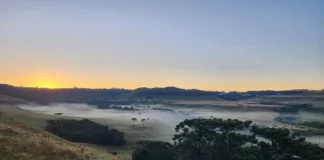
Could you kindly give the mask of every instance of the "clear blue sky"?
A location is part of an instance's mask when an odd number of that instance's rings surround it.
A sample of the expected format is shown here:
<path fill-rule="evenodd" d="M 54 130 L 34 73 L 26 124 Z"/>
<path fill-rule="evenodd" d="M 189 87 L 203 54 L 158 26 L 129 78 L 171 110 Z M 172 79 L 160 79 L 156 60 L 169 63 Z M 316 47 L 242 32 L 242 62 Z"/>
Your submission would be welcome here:
<path fill-rule="evenodd" d="M 198 88 L 206 90 L 243 90 L 266 89 L 288 89 L 299 88 L 320 89 L 324 88 L 324 0 L 225 0 L 221 1 L 211 0 L 185 0 L 181 1 L 173 0 L 154 0 L 140 1 L 130 0 L 126 1 L 120 0 L 113 1 L 105 0 L 31 0 L 27 1 L 7 0 L 0 0 L 0 82 L 28 86 L 69 87 L 77 86 L 81 87 L 102 88 L 121 87 L 125 88 L 175 86 L 186 88 Z"/>

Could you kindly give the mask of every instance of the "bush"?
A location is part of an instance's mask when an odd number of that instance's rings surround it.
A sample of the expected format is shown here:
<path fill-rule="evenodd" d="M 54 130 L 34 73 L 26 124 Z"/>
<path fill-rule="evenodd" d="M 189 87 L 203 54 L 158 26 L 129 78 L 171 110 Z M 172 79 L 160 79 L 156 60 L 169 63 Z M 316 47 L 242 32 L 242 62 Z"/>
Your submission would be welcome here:
<path fill-rule="evenodd" d="M 285 112 L 296 113 L 300 111 L 301 110 L 308 110 L 312 108 L 313 106 L 312 104 L 308 103 L 303 103 L 301 104 L 286 104 L 285 107 L 280 108 L 278 111 L 281 112 Z"/>
<path fill-rule="evenodd" d="M 114 129 L 109 129 L 109 127 L 94 122 L 87 119 L 79 120 L 81 121 L 73 120 L 59 119 L 61 120 L 52 120 L 48 121 L 48 124 L 45 130 L 61 137 L 70 141 L 75 142 L 93 143 L 94 144 L 106 145 L 110 144 L 118 146 L 124 145 L 126 142 L 124 138 L 124 133 Z"/>
<path fill-rule="evenodd" d="M 170 143 L 166 142 L 152 141 L 138 141 L 137 144 L 136 148 L 133 150 L 132 155 L 132 160 L 172 160 L 174 155 L 173 151 L 173 147 Z"/>
<path fill-rule="evenodd" d="M 324 129 L 324 123 L 319 122 L 315 121 L 310 121 L 312 122 L 308 122 L 300 123 L 303 125 L 312 127 L 322 129 Z"/>

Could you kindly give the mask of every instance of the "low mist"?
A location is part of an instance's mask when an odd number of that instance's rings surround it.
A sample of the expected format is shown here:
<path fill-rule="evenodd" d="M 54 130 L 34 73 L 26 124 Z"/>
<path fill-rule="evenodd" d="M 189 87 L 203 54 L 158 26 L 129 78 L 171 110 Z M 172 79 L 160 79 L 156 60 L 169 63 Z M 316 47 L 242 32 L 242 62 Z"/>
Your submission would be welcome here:
<path fill-rule="evenodd" d="M 54 113 L 63 113 L 63 116 L 57 116 L 57 118 L 67 118 L 71 117 L 80 118 L 87 118 L 120 130 L 126 133 L 126 137 L 130 141 L 135 141 L 143 139 L 170 141 L 175 133 L 174 129 L 177 124 L 186 119 L 201 118 L 211 118 L 211 117 L 227 119 L 251 120 L 255 124 L 270 127 L 296 127 L 292 125 L 283 124 L 275 120 L 277 117 L 291 119 L 292 122 L 301 121 L 318 120 L 322 120 L 323 116 L 308 113 L 294 114 L 282 114 L 271 111 L 253 111 L 231 110 L 219 109 L 199 108 L 174 107 L 163 105 L 138 105 L 131 105 L 127 106 L 125 105 L 122 107 L 133 107 L 137 110 L 129 111 L 110 109 L 99 109 L 95 106 L 83 104 L 58 103 L 45 106 L 37 105 L 19 105 L 21 109 L 27 110 L 38 113 L 46 114 L 54 116 Z M 317 142 L 321 145 L 320 137 L 316 136 L 308 137 L 310 141 Z M 154 108 L 165 109 L 170 109 L 168 110 L 154 110 Z M 136 118 L 138 121 L 132 122 L 131 118 Z M 140 121 L 145 118 L 145 123 Z"/>

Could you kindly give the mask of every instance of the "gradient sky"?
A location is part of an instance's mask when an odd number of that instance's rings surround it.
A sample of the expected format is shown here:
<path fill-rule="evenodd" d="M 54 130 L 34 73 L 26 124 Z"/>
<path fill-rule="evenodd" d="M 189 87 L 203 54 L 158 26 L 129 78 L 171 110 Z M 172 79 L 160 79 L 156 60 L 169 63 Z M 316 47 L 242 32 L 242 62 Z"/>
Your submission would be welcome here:
<path fill-rule="evenodd" d="M 121 88 L 154 87 L 175 86 L 185 88 L 197 88 L 205 90 L 236 90 L 240 91 L 249 90 L 274 89 L 278 90 L 287 89 L 324 89 L 324 0 L 225 0 L 221 1 L 211 0 L 146 0 L 118 0 L 114 1 L 104 0 L 23 0 L 0 0 L 0 83 L 8 83 L 13 85 L 58 87 Z"/>

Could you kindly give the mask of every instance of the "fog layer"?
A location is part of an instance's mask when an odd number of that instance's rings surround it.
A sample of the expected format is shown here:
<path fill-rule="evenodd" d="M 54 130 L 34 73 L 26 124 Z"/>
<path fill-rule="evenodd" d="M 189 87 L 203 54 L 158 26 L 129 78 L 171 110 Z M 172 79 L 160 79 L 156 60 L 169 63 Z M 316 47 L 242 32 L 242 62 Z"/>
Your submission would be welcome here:
<path fill-rule="evenodd" d="M 98 109 L 94 106 L 83 104 L 73 104 L 59 103 L 57 104 L 52 104 L 47 106 L 31 105 L 20 105 L 19 107 L 22 109 L 44 114 L 54 115 L 54 113 L 63 113 L 63 117 L 71 117 L 95 119 L 101 123 L 111 126 L 125 132 L 130 140 L 147 139 L 163 140 L 170 141 L 174 133 L 174 129 L 177 124 L 185 119 L 200 118 L 209 118 L 211 117 L 227 119 L 252 120 L 255 124 L 271 127 L 279 127 L 283 126 L 288 127 L 292 127 L 294 126 L 285 125 L 274 120 L 277 116 L 283 116 L 276 112 L 268 111 L 238 111 L 219 109 L 197 108 L 173 107 L 162 105 L 131 105 L 137 110 L 131 111 L 109 109 Z M 303 113 L 297 116 L 299 116 L 301 120 L 305 121 L 310 120 L 322 120 L 323 117 L 308 113 Z M 308 139 L 313 142 L 322 145 L 321 140 L 319 136 L 313 136 Z M 159 108 L 168 109 L 170 110 L 154 110 L 154 108 Z M 134 123 L 130 120 L 134 118 L 138 119 Z M 145 122 L 141 122 L 142 118 L 146 120 Z M 131 106 L 123 106 L 127 108 Z"/>

